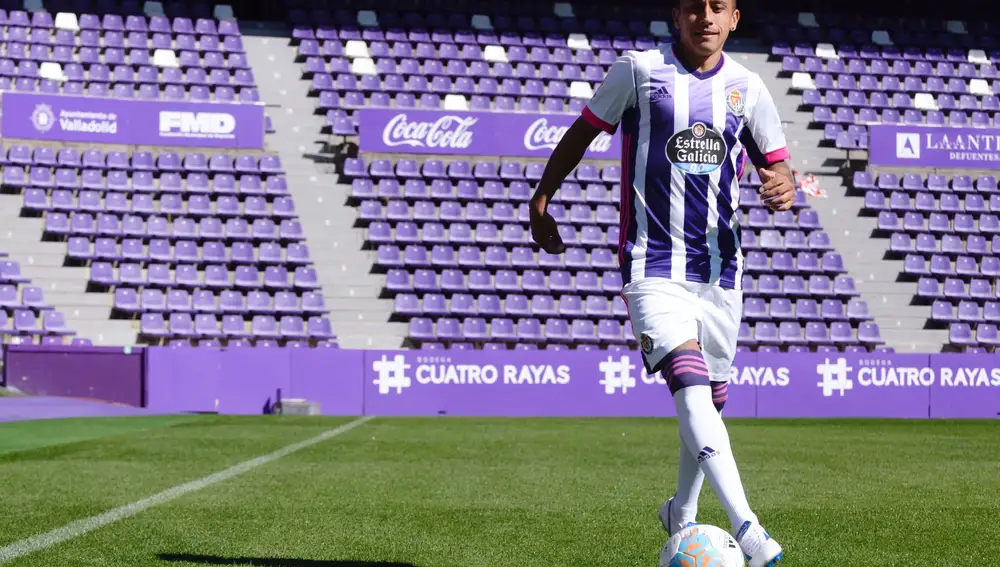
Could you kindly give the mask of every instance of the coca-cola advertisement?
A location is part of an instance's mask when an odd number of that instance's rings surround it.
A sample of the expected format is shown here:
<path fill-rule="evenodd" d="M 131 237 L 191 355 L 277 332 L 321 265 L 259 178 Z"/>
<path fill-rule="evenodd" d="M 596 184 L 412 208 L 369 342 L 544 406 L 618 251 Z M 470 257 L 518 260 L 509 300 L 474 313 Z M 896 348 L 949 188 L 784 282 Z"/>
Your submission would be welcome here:
<path fill-rule="evenodd" d="M 578 116 L 571 114 L 551 114 L 508 112 L 486 112 L 392 109 L 362 109 L 360 116 L 360 151 L 367 152 L 524 157 L 547 157 Z M 591 143 L 586 158 L 617 160 L 621 157 L 620 138 L 602 133 Z"/>

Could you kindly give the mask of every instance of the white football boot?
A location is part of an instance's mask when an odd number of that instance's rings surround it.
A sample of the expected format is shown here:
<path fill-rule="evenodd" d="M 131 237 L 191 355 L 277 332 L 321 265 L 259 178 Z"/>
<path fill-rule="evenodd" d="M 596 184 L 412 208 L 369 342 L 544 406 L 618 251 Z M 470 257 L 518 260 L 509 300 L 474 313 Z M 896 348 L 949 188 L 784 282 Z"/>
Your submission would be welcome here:
<path fill-rule="evenodd" d="M 672 509 L 672 504 L 675 498 L 673 495 L 662 506 L 659 513 L 659 518 L 664 529 L 668 534 L 671 537 L 680 530 L 690 526 L 697 525 L 697 522 L 687 522 L 686 524 L 682 524 L 674 519 Z"/>
<path fill-rule="evenodd" d="M 750 567 L 774 567 L 783 557 L 782 547 L 774 540 L 769 535 L 760 524 L 746 521 L 735 535 L 735 538 L 739 544 Z"/>

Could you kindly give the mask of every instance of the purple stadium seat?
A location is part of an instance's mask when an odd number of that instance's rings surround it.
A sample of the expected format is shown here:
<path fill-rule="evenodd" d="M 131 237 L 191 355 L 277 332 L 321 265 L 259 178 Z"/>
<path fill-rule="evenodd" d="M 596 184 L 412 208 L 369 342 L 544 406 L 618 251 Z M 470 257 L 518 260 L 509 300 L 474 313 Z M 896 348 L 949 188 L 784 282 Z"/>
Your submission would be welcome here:
<path fill-rule="evenodd" d="M 517 336 L 520 341 L 533 342 L 539 342 L 543 340 L 543 333 L 541 323 L 536 319 L 519 319 L 517 322 Z"/>
<path fill-rule="evenodd" d="M 567 343 L 571 341 L 569 325 L 564 319 L 548 319 L 545 323 L 544 330 L 544 334 L 547 340 L 551 342 L 562 343 Z"/>
<path fill-rule="evenodd" d="M 983 321 L 983 317 L 980 311 L 979 305 L 975 302 L 966 300 L 968 301 L 960 301 L 957 312 L 958 320 L 971 323 L 975 323 Z"/>
<path fill-rule="evenodd" d="M 319 316 L 311 316 L 307 322 L 307 327 L 310 338 L 329 339 L 335 338 L 330 321 L 327 318 Z"/>
<path fill-rule="evenodd" d="M 948 301 L 937 300 L 932 303 L 931 314 L 931 318 L 933 321 L 945 323 L 952 323 L 957 322 L 957 318 L 955 314 L 954 306 Z"/>
<path fill-rule="evenodd" d="M 219 323 L 216 317 L 211 314 L 202 313 L 195 316 L 193 329 L 191 334 L 195 336 L 213 338 L 222 336 L 222 332 L 219 327 Z M 203 340 L 198 346 L 206 346 Z"/>
<path fill-rule="evenodd" d="M 174 311 L 183 311 L 189 309 L 189 299 L 185 301 L 168 303 L 167 296 L 165 296 L 162 290 L 153 288 L 146 288 L 142 290 L 140 297 L 141 310 L 145 312 L 161 312 L 169 310 Z M 187 298 L 187 292 L 182 290 L 171 290 L 170 296 L 173 300 L 174 293 L 183 293 L 185 298 Z"/>
<path fill-rule="evenodd" d="M 258 290 L 247 292 L 245 299 L 246 303 L 246 311 L 252 314 L 269 314 L 275 312 L 275 308 L 272 304 L 272 298 L 270 294 L 263 291 Z M 237 298 L 227 298 L 227 300 L 235 302 Z M 238 299 L 242 301 L 242 297 Z"/>
<path fill-rule="evenodd" d="M 232 290 L 224 290 L 219 295 L 219 304 L 218 309 L 214 309 L 210 312 L 234 313 L 243 314 L 249 312 L 245 296 L 240 292 Z M 214 295 L 211 303 L 214 303 Z"/>
<path fill-rule="evenodd" d="M 130 313 L 135 313 L 142 310 L 137 292 L 133 289 L 125 288 L 116 288 L 114 296 L 114 308 L 119 311 Z M 3 290 L 0 288 L 0 297 L 3 297 Z"/>
<path fill-rule="evenodd" d="M 252 318 L 251 325 L 251 333 L 256 337 L 277 339 L 280 335 L 277 323 L 274 317 L 270 315 L 257 315 Z"/>
<path fill-rule="evenodd" d="M 171 335 L 187 338 L 194 338 L 197 334 L 194 325 L 194 321 L 192 315 L 188 313 L 171 313 L 168 318 L 169 324 L 169 331 Z"/>
<path fill-rule="evenodd" d="M 281 336 L 285 338 L 305 338 L 307 335 L 304 322 L 301 317 L 297 316 L 287 315 L 281 317 L 279 321 L 279 328 Z"/>
<path fill-rule="evenodd" d="M 599 340 L 597 336 L 597 329 L 593 320 L 577 319 L 572 322 L 570 333 L 571 335 L 571 340 L 577 343 L 597 343 Z"/>
<path fill-rule="evenodd" d="M 169 334 L 163 315 L 159 313 L 146 313 L 141 316 L 140 325 L 140 333 L 145 336 L 153 338 L 166 338 Z"/>
<path fill-rule="evenodd" d="M 222 319 L 222 331 L 225 337 L 229 337 L 246 338 L 252 336 L 246 330 L 246 325 L 242 315 L 224 315 Z M 232 346 L 232 342 L 230 342 L 230 346 Z"/>
<path fill-rule="evenodd" d="M 755 341 L 762 344 L 777 344 L 780 342 L 777 325 L 774 322 L 765 321 L 761 322 L 758 322 L 754 325 L 753 334 Z"/>

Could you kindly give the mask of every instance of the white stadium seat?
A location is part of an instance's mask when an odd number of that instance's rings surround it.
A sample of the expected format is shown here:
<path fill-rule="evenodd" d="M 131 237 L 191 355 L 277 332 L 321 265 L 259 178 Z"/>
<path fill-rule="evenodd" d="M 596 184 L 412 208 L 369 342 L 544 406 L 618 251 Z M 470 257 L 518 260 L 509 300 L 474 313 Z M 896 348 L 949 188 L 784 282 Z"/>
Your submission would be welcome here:
<path fill-rule="evenodd" d="M 487 61 L 494 62 L 505 63 L 509 62 L 505 48 L 500 45 L 487 45 L 483 51 L 483 59 Z"/>
<path fill-rule="evenodd" d="M 593 95 L 593 91 L 590 83 L 583 81 L 573 81 L 570 86 L 569 93 L 571 98 L 584 99 L 589 100 Z"/>
<path fill-rule="evenodd" d="M 468 101 L 464 95 L 456 94 L 449 94 L 445 96 L 443 103 L 444 110 L 459 111 L 465 111 L 469 109 L 469 105 Z"/>
<path fill-rule="evenodd" d="M 61 12 L 56 14 L 54 24 L 56 29 L 69 30 L 75 32 L 80 30 L 77 15 L 74 13 Z"/>
<path fill-rule="evenodd" d="M 807 72 L 797 72 L 792 74 L 792 90 L 811 90 L 816 88 L 813 78 Z"/>
<path fill-rule="evenodd" d="M 815 55 L 820 58 L 827 59 L 839 59 L 839 55 L 833 45 L 829 43 L 818 43 L 815 49 Z"/>
<path fill-rule="evenodd" d="M 570 49 L 577 50 L 593 50 L 586 35 L 579 33 L 573 33 L 568 36 L 567 42 Z"/>
<path fill-rule="evenodd" d="M 343 53 L 348 58 L 370 58 L 368 47 L 366 42 L 362 40 L 349 40 L 344 47 Z"/>
<path fill-rule="evenodd" d="M 935 97 L 930 93 L 923 92 L 921 93 L 917 93 L 914 98 L 914 107 L 920 110 L 938 110 L 938 106 Z"/>
<path fill-rule="evenodd" d="M 153 62 L 154 66 L 168 68 L 166 67 L 174 68 L 179 67 L 179 62 L 175 52 L 171 49 L 157 49 L 154 51 Z"/>
<path fill-rule="evenodd" d="M 377 75 L 376 66 L 374 60 L 367 58 L 357 58 L 352 61 L 351 67 L 352 73 L 358 75 Z"/>

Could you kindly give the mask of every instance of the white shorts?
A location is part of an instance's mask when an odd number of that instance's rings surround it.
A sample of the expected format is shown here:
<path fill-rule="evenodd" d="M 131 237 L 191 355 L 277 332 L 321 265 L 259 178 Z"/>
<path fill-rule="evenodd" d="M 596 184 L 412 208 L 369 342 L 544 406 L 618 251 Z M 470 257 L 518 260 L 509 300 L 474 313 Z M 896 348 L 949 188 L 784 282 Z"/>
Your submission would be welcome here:
<path fill-rule="evenodd" d="M 722 288 L 715 285 L 672 281 L 664 278 L 650 277 L 631 281 L 623 287 L 622 295 L 626 301 L 635 336 L 640 345 L 647 371 L 651 373 L 660 371 L 666 355 L 689 340 L 699 342 L 712 382 L 727 382 L 735 355 L 742 312 L 742 291 Z"/>

